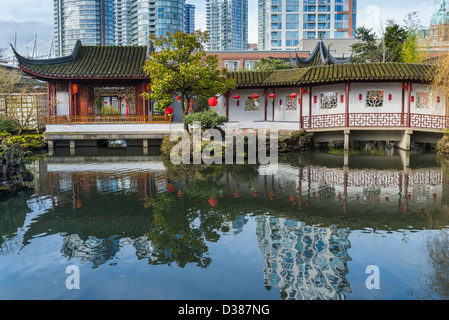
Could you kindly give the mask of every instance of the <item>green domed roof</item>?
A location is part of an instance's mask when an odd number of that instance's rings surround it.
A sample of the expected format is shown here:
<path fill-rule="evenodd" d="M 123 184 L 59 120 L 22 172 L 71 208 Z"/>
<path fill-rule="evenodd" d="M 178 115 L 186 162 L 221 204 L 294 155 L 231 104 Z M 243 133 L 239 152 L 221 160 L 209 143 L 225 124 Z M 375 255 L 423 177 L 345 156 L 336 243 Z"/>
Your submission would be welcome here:
<path fill-rule="evenodd" d="M 445 0 L 441 0 L 440 3 L 440 8 L 437 13 L 434 14 L 432 19 L 431 21 L 431 25 L 444 24 L 449 24 L 449 13 L 446 9 L 446 2 Z"/>

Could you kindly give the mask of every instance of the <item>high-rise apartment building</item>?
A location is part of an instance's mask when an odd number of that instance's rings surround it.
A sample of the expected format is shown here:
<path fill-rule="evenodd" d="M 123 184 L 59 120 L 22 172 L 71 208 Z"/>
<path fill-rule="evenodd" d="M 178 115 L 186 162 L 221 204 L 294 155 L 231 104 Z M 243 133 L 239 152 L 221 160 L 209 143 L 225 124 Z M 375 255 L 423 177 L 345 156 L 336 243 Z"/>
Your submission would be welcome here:
<path fill-rule="evenodd" d="M 113 0 L 54 0 L 54 20 L 55 42 L 55 56 L 64 56 L 71 53 L 78 38 L 85 45 L 114 45 L 114 28 L 115 24 L 114 17 L 114 5 Z"/>
<path fill-rule="evenodd" d="M 177 31 L 184 31 L 184 20 L 185 0 L 129 0 L 131 3 L 130 9 L 131 17 L 130 21 L 131 37 L 131 44 L 136 45 L 146 45 L 148 42 L 150 34 L 156 34 L 157 36 L 164 35 L 167 33 L 173 33 Z"/>
<path fill-rule="evenodd" d="M 258 50 L 295 50 L 300 39 L 311 39 L 352 38 L 356 25 L 357 0 L 259 0 L 258 5 Z"/>
<path fill-rule="evenodd" d="M 115 45 L 126 45 L 131 43 L 131 0 L 114 0 L 115 10 Z"/>
<path fill-rule="evenodd" d="M 163 35 L 180 31 L 185 31 L 185 0 L 54 0 L 55 56 L 64 56 L 70 54 L 78 38 L 85 45 L 148 45 L 150 34 Z M 193 15 L 189 13 L 189 27 L 193 24 L 194 29 L 194 6 Z"/>
<path fill-rule="evenodd" d="M 248 46 L 248 0 L 206 0 L 206 27 L 209 32 L 209 42 L 206 49 L 215 51 L 220 50 L 226 51 L 229 50 L 247 50 Z"/>
<path fill-rule="evenodd" d="M 184 32 L 191 34 L 195 32 L 195 6 L 190 4 L 185 4 L 184 19 Z"/>

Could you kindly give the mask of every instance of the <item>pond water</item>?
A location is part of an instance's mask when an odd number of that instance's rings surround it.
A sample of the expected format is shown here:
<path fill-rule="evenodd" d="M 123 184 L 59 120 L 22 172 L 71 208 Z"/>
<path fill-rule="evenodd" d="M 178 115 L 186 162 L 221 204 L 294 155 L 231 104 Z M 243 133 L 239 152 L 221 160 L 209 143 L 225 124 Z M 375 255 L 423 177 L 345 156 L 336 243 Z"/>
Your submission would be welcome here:
<path fill-rule="evenodd" d="M 161 159 L 156 149 L 144 153 L 140 148 L 116 149 L 79 148 L 74 155 L 62 148 L 30 164 L 36 178 L 28 188 L 15 195 L 0 198 L 0 299 L 154 299 L 163 300 L 198 299 L 219 300 L 402 299 L 447 299 L 449 295 L 449 234 L 446 228 L 449 224 L 449 165 L 434 154 L 411 154 L 397 152 L 389 156 L 352 155 L 348 157 L 320 152 L 282 155 L 276 173 L 257 165 L 175 166 Z M 79 290 L 69 290 L 65 285 L 73 265 L 79 270 Z"/>

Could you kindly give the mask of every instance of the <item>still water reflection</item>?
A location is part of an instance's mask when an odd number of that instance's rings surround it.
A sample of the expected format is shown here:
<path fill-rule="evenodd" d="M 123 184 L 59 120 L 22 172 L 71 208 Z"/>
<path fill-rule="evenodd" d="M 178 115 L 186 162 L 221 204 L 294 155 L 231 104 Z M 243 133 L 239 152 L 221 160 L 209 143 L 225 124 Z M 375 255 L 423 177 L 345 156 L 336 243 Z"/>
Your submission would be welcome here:
<path fill-rule="evenodd" d="M 156 151 L 145 155 L 141 150 L 79 149 L 75 156 L 60 150 L 31 164 L 36 176 L 29 188 L 16 195 L 0 198 L 0 299 L 243 299 L 447 299 L 449 295 L 449 233 L 445 230 L 449 220 L 449 182 L 446 162 L 432 154 L 409 155 L 401 152 L 391 156 L 343 156 L 315 152 L 282 156 L 277 173 L 268 175 L 266 168 L 253 165 L 217 166 L 173 166 L 160 158 Z M 80 290 L 67 290 L 65 267 L 76 264 L 80 270 Z M 372 265 L 379 267 L 380 289 L 369 290 L 366 285 L 367 267 Z"/>

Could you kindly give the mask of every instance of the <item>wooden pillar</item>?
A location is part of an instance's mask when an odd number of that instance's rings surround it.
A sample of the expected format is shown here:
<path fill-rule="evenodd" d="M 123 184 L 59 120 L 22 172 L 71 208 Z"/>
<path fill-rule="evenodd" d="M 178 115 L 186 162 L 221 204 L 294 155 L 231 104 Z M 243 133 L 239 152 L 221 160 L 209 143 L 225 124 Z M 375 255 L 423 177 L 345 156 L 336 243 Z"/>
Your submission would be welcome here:
<path fill-rule="evenodd" d="M 69 115 L 72 116 L 73 102 L 74 99 L 73 94 L 73 85 L 72 81 L 69 81 L 69 86 L 68 90 L 69 98 Z"/>
<path fill-rule="evenodd" d="M 311 129 L 312 112 L 312 87 L 310 87 L 309 90 L 309 129 Z"/>
<path fill-rule="evenodd" d="M 54 85 L 53 88 L 53 115 L 57 115 L 57 100 L 56 89 L 56 85 Z"/>
<path fill-rule="evenodd" d="M 403 126 L 405 125 L 404 121 L 405 107 L 405 94 L 404 85 L 406 84 L 403 84 L 402 87 L 402 99 L 401 116 L 401 125 Z"/>
<path fill-rule="evenodd" d="M 303 129 L 303 109 L 302 111 L 303 105 L 303 89 L 304 88 L 300 87 L 299 94 L 299 100 L 300 98 L 299 105 L 299 114 L 300 128 Z"/>
<path fill-rule="evenodd" d="M 145 83 L 142 83 L 141 85 L 142 101 L 142 115 L 145 116 L 146 116 L 147 110 L 146 105 L 145 101 L 146 103 L 144 92 L 145 94 Z"/>
<path fill-rule="evenodd" d="M 267 88 L 265 88 L 264 91 L 264 120 L 266 123 L 267 119 L 267 115 L 268 101 L 268 95 Z"/>
<path fill-rule="evenodd" d="M 349 100 L 350 84 L 348 81 L 345 85 L 345 95 L 346 93 L 345 100 L 345 127 L 348 128 L 349 126 Z"/>
<path fill-rule="evenodd" d="M 411 122 L 411 113 L 410 115 L 411 109 L 411 98 L 412 84 L 410 81 L 407 86 L 408 92 L 408 100 L 407 117 L 407 128 L 410 128 Z"/>
<path fill-rule="evenodd" d="M 50 82 L 48 82 L 47 85 L 47 114 L 50 118 L 51 114 L 51 104 L 52 106 L 51 97 L 51 86 L 52 86 Z"/>
<path fill-rule="evenodd" d="M 226 116 L 229 120 L 229 98 L 231 93 L 229 92 L 227 92 L 225 96 L 226 98 Z"/>

